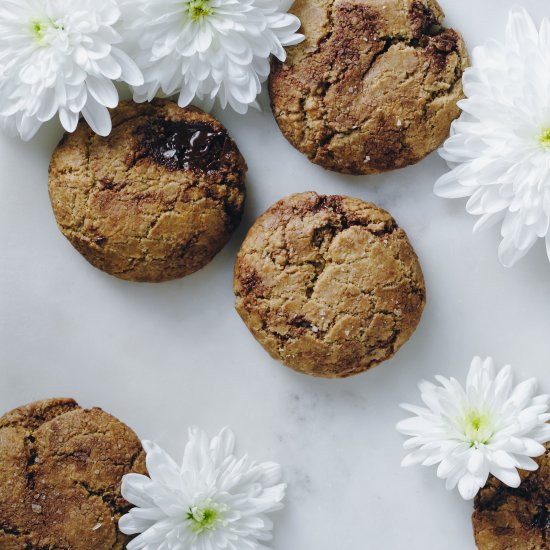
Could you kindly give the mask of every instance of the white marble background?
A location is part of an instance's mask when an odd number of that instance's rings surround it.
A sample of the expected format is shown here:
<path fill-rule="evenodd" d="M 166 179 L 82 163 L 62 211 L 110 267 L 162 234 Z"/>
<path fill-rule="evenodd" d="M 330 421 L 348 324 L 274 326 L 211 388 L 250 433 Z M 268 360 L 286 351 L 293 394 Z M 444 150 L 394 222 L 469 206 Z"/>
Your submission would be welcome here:
<path fill-rule="evenodd" d="M 0 138 L 0 411 L 37 399 L 52 396 L 74 396 L 83 406 L 100 406 L 127 422 L 143 438 L 154 439 L 179 458 L 184 445 L 187 425 L 196 424 L 213 433 L 227 423 L 237 432 L 241 450 L 258 459 L 282 462 L 289 486 L 286 509 L 276 516 L 274 550 L 474 550 L 470 521 L 472 503 L 462 501 L 457 493 L 449 492 L 428 468 L 400 469 L 402 438 L 393 427 L 404 416 L 397 404 L 417 399 L 416 381 L 439 373 L 463 378 L 474 354 L 493 355 L 500 364 L 513 363 L 519 377 L 538 376 L 543 390 L 550 393 L 550 266 L 541 245 L 511 271 L 500 266 L 497 259 L 498 231 L 472 237 L 473 219 L 464 212 L 464 201 L 450 202 L 434 197 L 431 186 L 446 166 L 435 154 L 417 166 L 379 177 L 344 177 L 321 170 L 292 149 L 280 134 L 269 111 L 242 117 L 228 112 L 216 113 L 237 141 L 249 164 L 249 195 L 244 222 L 228 247 L 207 268 L 183 280 L 158 286 L 131 284 L 111 278 L 89 266 L 58 232 L 47 197 L 47 164 L 62 131 L 55 124 L 44 129 L 31 144 Z M 288 193 L 307 190 L 354 195 L 388 208 L 408 233 L 422 261 L 428 289 L 428 304 L 418 332 L 393 360 L 364 375 L 342 381 L 326 381 L 298 375 L 271 360 L 255 342 L 233 309 L 232 270 L 235 254 L 251 222 L 272 203 Z M 441 0 L 448 24 L 462 30 L 470 49 L 490 36 L 502 37 L 511 0 Z M 550 12 L 549 0 L 522 0 L 538 21 Z"/>

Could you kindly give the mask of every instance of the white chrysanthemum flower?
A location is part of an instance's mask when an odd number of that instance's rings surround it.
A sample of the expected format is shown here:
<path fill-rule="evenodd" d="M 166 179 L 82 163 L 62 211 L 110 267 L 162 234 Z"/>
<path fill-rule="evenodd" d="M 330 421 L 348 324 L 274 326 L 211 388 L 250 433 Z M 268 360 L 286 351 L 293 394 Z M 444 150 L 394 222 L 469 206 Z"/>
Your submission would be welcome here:
<path fill-rule="evenodd" d="M 470 197 L 466 208 L 469 213 L 481 217 L 475 226 L 474 232 L 502 221 L 501 234 L 503 238 L 499 250 L 499 257 L 504 266 L 511 266 L 526 254 L 539 238 L 546 238 L 547 253 L 550 257 L 550 22 L 545 18 L 539 31 L 524 8 L 516 8 L 511 11 L 508 21 L 505 44 L 492 40 L 473 51 L 473 66 L 465 72 L 463 80 L 466 99 L 458 103 L 464 112 L 458 121 L 453 124 L 451 136 L 440 151 L 441 156 L 449 162 L 452 171 L 439 179 L 435 186 L 435 193 L 446 198 Z"/>
<path fill-rule="evenodd" d="M 184 107 L 196 98 L 208 109 L 217 97 L 224 109 L 229 104 L 236 112 L 245 113 L 250 105 L 256 106 L 255 100 L 270 72 L 270 55 L 284 61 L 286 57 L 284 47 L 299 43 L 304 37 L 296 32 L 300 26 L 298 18 L 286 12 L 292 4 L 292 0 L 121 0 L 126 26 L 125 36 L 134 46 L 133 55 L 145 75 L 145 85 L 134 87 L 134 99 L 139 102 L 152 100 L 160 90 L 167 96 L 179 93 L 179 105 Z"/>
<path fill-rule="evenodd" d="M 120 530 L 127 534 L 142 533 L 128 544 L 128 550 L 270 550 L 261 542 L 271 540 L 273 523 L 266 514 L 281 508 L 286 486 L 281 483 L 281 467 L 274 463 L 254 463 L 246 457 L 238 459 L 234 454 L 235 439 L 231 431 L 226 428 L 211 440 L 201 431 L 191 428 L 181 468 L 160 447 L 150 442 L 144 442 L 149 477 L 137 474 L 124 475 L 121 492 L 125 499 L 136 506 L 118 522 Z"/>
<path fill-rule="evenodd" d="M 472 499 L 485 484 L 490 473 L 510 487 L 518 487 L 521 479 L 516 469 L 537 470 L 537 463 L 531 459 L 545 453 L 543 444 L 550 440 L 549 408 L 550 395 L 535 395 L 537 386 L 536 379 L 527 380 L 514 387 L 511 366 L 506 366 L 497 373 L 492 358 L 484 360 L 476 356 L 473 361 L 468 375 L 465 390 L 456 379 L 436 376 L 440 386 L 424 381 L 420 383 L 421 397 L 427 408 L 404 404 L 402 408 L 416 415 L 397 424 L 398 431 L 411 437 L 404 443 L 404 448 L 412 451 L 403 461 L 402 466 L 421 464 L 427 466 L 438 464 L 437 476 L 446 480 L 447 490 L 457 487 L 463 499 Z"/>
<path fill-rule="evenodd" d="M 94 131 L 101 135 L 108 135 L 112 129 L 108 108 L 117 107 L 119 97 L 113 80 L 121 80 L 133 85 L 143 84 L 143 77 L 138 67 L 118 45 L 123 40 L 113 27 L 119 20 L 121 13 L 115 0 L 0 0 L 0 123 L 3 129 L 13 134 L 18 133 L 24 141 L 31 139 L 43 123 L 51 119 L 58 113 L 63 127 L 71 133 L 75 130 L 81 113 Z"/>

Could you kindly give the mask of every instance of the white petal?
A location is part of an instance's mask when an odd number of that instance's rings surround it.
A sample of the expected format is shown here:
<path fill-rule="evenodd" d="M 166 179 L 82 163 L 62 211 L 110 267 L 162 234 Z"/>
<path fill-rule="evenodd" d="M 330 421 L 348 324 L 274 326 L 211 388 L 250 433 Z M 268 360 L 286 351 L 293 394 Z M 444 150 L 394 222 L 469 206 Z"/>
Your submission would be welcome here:
<path fill-rule="evenodd" d="M 62 125 L 67 132 L 71 133 L 75 131 L 77 127 L 79 119 L 79 114 L 73 112 L 66 109 L 60 109 L 59 114 L 60 121 Z"/>
<path fill-rule="evenodd" d="M 141 86 L 144 82 L 143 74 L 135 62 L 123 51 L 117 48 L 113 48 L 110 55 L 119 63 L 122 71 L 120 78 L 125 82 L 132 86 Z"/>
<path fill-rule="evenodd" d="M 113 108 L 117 106 L 119 99 L 117 90 L 112 81 L 105 78 L 98 78 L 91 76 L 86 80 L 86 85 L 89 92 L 98 103 L 106 107 Z"/>
<path fill-rule="evenodd" d="M 105 106 L 101 105 L 91 96 L 89 96 L 87 102 L 82 111 L 83 116 L 90 127 L 94 132 L 101 136 L 107 136 L 111 133 L 112 125 L 110 115 L 108 110 Z"/>
<path fill-rule="evenodd" d="M 34 137 L 40 128 L 42 124 L 36 117 L 28 117 L 23 115 L 18 125 L 19 132 L 22 140 L 28 141 Z"/>
<path fill-rule="evenodd" d="M 507 29 L 507 37 L 513 40 L 514 44 L 520 44 L 526 41 L 538 42 L 538 32 L 532 19 L 525 8 L 514 7 L 510 12 Z"/>
<path fill-rule="evenodd" d="M 515 468 L 507 469 L 495 465 L 491 465 L 491 472 L 494 476 L 505 484 L 511 487 L 516 488 L 520 486 L 521 480 L 519 474 Z"/>
<path fill-rule="evenodd" d="M 460 494 L 464 500 L 470 500 L 474 498 L 480 488 L 475 478 L 472 474 L 468 473 L 462 476 L 458 482 L 458 487 Z"/>
<path fill-rule="evenodd" d="M 468 471 L 475 476 L 481 475 L 484 470 L 485 460 L 484 456 L 482 452 L 476 449 L 475 448 L 472 452 L 468 462 Z"/>

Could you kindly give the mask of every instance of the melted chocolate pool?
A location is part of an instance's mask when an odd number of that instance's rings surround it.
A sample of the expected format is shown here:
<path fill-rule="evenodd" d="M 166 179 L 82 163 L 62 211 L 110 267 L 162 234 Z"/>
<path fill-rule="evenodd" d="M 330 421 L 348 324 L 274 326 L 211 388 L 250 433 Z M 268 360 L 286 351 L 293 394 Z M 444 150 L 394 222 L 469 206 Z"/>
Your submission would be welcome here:
<path fill-rule="evenodd" d="M 191 123 L 160 120 L 156 123 L 138 130 L 143 136 L 142 145 L 142 154 L 151 158 L 156 162 L 172 170 L 184 169 L 208 171 L 218 170 L 228 151 L 230 140 L 225 130 L 217 130 L 207 123 L 197 122 Z"/>

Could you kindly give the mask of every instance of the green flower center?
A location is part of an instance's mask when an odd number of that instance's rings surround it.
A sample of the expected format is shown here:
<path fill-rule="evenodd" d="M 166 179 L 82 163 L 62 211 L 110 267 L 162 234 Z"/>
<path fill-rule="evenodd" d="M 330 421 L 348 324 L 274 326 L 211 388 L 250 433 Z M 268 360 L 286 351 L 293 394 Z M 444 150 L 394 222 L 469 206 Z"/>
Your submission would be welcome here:
<path fill-rule="evenodd" d="M 213 15 L 213 9 L 210 5 L 210 0 L 189 0 L 186 5 L 187 12 L 189 16 L 193 21 L 197 22 L 201 22 L 204 18 Z"/>
<path fill-rule="evenodd" d="M 493 429 L 491 419 L 489 415 L 475 409 L 468 410 L 463 418 L 459 420 L 459 424 L 463 432 L 466 439 L 472 447 L 478 444 L 488 445 L 493 435 Z"/>
<path fill-rule="evenodd" d="M 42 40 L 47 29 L 47 23 L 39 21 L 32 21 L 31 24 L 32 33 L 34 36 L 36 41 L 42 41 Z"/>
<path fill-rule="evenodd" d="M 542 133 L 539 138 L 540 143 L 545 147 L 550 149 L 550 128 L 549 128 L 542 132 Z"/>
<path fill-rule="evenodd" d="M 214 527 L 218 520 L 220 515 L 218 510 L 212 507 L 199 508 L 195 507 L 190 507 L 187 515 L 187 519 L 192 522 L 192 529 L 195 533 L 199 534 Z"/>
<path fill-rule="evenodd" d="M 34 37 L 35 41 L 39 43 L 44 42 L 48 33 L 53 29 L 55 31 L 64 30 L 63 24 L 59 24 L 50 19 L 45 20 L 31 20 L 31 32 Z"/>

